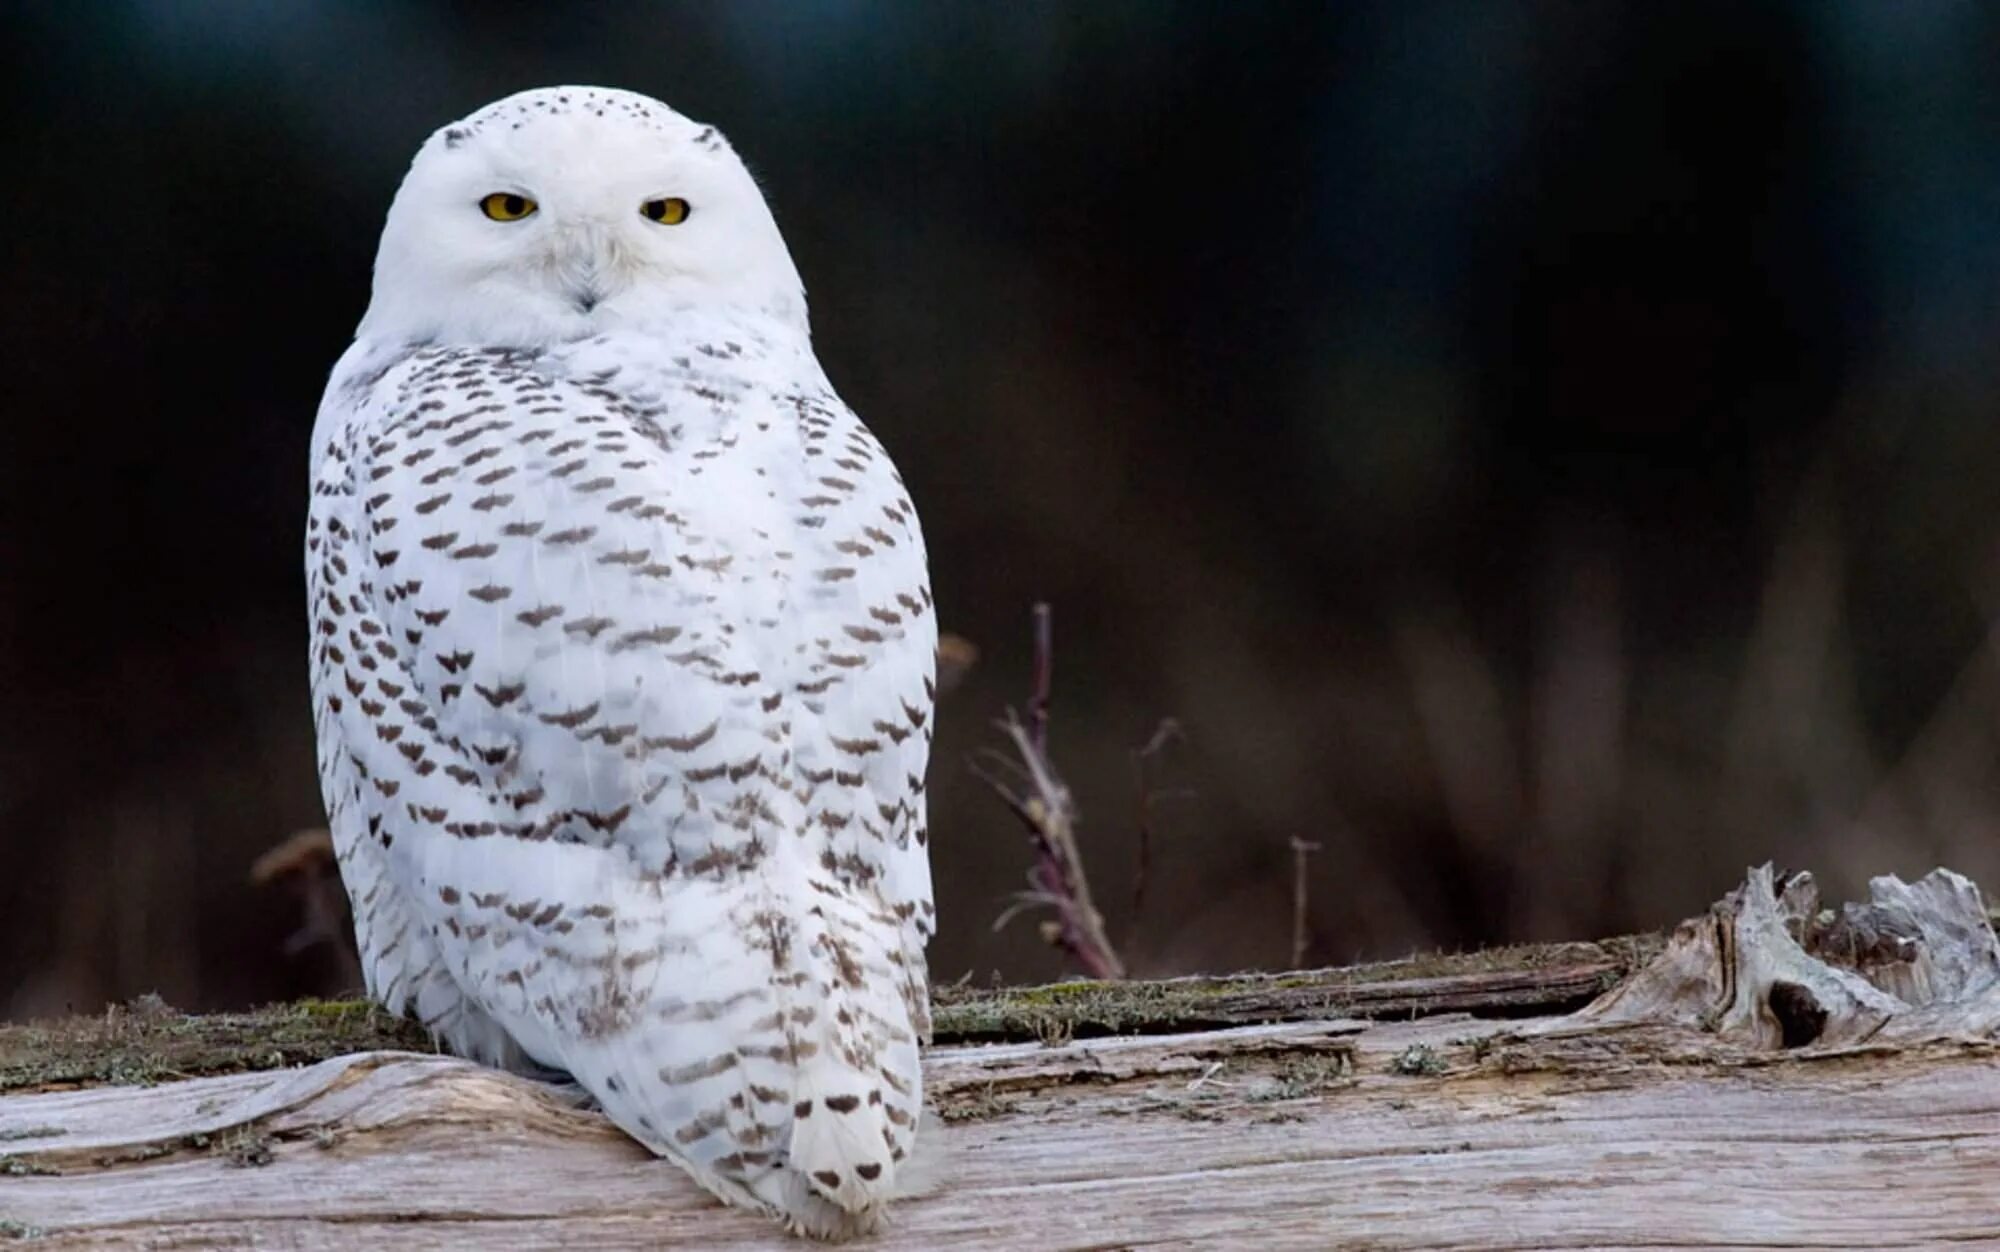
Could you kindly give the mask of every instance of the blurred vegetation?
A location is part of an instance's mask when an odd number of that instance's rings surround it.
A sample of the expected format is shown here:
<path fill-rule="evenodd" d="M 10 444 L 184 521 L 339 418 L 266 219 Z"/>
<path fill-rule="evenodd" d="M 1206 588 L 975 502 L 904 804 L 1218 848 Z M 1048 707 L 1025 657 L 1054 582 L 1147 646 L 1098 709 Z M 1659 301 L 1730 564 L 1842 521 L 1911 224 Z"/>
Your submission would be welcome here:
<path fill-rule="evenodd" d="M 1308 961 L 1652 929 L 1699 909 L 1756 860 L 1811 867 L 1840 895 L 1870 874 L 1948 864 L 1991 883 L 2000 873 L 2000 670 L 1988 633 L 1999 598 L 2000 432 L 1990 401 L 2000 365 L 2000 8 L 1957 3 L 847 4 L 496 6 L 127 2 L 8 7 L 0 36 L 13 173 L 1 324 L 9 418 L 0 491 L 0 1018 L 85 1010 L 151 990 L 190 1010 L 343 989 L 329 944 L 288 953 L 298 901 L 248 881 L 260 853 L 320 818 L 306 703 L 301 545 L 306 437 L 322 381 L 362 310 L 376 233 L 403 166 L 428 130 L 512 89 L 568 80 L 641 89 L 725 130 L 758 170 L 807 280 L 821 360 L 898 459 L 927 524 L 942 620 L 983 654 L 944 707 L 933 779 L 939 975 L 1043 979 L 1062 969 L 1028 922 L 992 930 L 1030 861 L 1019 827 L 961 764 L 1028 688 L 1028 604 L 1053 601 L 1059 638 L 1051 751 L 1080 803 L 1082 844 L 1111 934 L 1135 975 L 1278 965 L 1290 956 L 1293 837 L 1314 840 Z M 1133 754 L 1169 716 L 1185 731 L 1150 768 L 1158 792 L 1144 900 L 1131 890 L 1141 824 Z"/>

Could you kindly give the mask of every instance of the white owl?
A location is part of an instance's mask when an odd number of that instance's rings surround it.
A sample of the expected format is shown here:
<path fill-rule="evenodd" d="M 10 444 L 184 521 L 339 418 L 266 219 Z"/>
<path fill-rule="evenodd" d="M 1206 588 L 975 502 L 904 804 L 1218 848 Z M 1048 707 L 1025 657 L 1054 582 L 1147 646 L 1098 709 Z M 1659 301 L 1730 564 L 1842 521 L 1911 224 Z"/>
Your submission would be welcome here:
<path fill-rule="evenodd" d="M 319 769 L 371 993 L 393 1011 L 412 1010 L 455 1050 L 502 1066 L 567 1070 L 631 1134 L 729 1202 L 773 1212 L 795 1230 L 833 1238 L 873 1228 L 912 1146 L 922 1100 L 918 1049 L 929 1030 L 924 948 L 934 924 L 923 787 L 932 729 L 935 624 L 919 522 L 891 460 L 828 383 L 813 353 L 801 281 L 759 189 L 721 134 L 635 93 L 573 86 L 513 95 L 433 134 L 417 155 L 387 215 L 368 311 L 333 373 L 314 427 L 307 555 Z"/>

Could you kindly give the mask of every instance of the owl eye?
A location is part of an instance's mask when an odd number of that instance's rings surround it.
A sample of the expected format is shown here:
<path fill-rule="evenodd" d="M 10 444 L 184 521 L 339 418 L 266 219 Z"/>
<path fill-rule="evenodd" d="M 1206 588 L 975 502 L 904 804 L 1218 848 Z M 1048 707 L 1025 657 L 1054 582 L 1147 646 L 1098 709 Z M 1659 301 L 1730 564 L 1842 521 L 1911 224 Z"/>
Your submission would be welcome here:
<path fill-rule="evenodd" d="M 686 220 L 690 212 L 689 203 L 684 199 L 676 197 L 649 200 L 643 203 L 640 210 L 643 217 L 654 222 L 667 225 L 677 225 Z"/>
<path fill-rule="evenodd" d="M 519 194 L 495 192 L 486 196 L 479 202 L 482 212 L 490 219 L 501 222 L 519 221 L 535 213 L 539 207 L 535 201 Z"/>

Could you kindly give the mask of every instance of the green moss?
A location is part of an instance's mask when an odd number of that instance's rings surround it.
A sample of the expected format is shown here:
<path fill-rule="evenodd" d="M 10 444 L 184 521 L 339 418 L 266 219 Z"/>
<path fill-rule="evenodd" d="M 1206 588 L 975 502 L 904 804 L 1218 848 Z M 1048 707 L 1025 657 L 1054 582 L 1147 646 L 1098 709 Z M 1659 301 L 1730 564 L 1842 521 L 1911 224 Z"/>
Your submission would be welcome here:
<path fill-rule="evenodd" d="M 1322 970 L 1139 982 L 1073 981 L 1032 987 L 981 989 L 944 985 L 935 990 L 934 1033 L 938 1043 L 1040 1040 L 1052 1044 L 1082 1037 L 1183 1032 L 1250 1024 L 1349 1017 L 1408 1017 L 1438 1012 L 1549 1013 L 1566 1011 L 1614 984 L 1660 949 L 1657 935 L 1596 942 L 1505 948 L 1458 954 L 1427 954 L 1379 964 Z M 0 1027 L 0 1093 L 107 1084 L 145 1085 L 190 1077 L 294 1066 L 368 1049 L 433 1051 L 432 1039 L 419 1027 L 357 1000 L 311 1000 L 241 1013 L 186 1016 L 148 997 L 98 1016 Z M 1596 971 L 1580 980 L 1481 980 L 1480 976 L 1566 967 Z"/>
<path fill-rule="evenodd" d="M 1608 989 L 1659 951 L 1663 940 L 1650 934 L 1602 942 L 1507 947 L 1453 954 L 1426 954 L 1378 964 L 1321 970 L 1123 983 L 1087 980 L 1014 988 L 939 987 L 934 994 L 934 1034 L 937 1042 L 1055 1041 L 1112 1034 L 1169 1033 L 1249 1024 L 1348 1016 L 1401 1018 L 1463 1009 L 1484 997 L 1483 1009 L 1525 1013 L 1567 1011 Z M 1538 990 L 1526 980 L 1518 991 L 1507 993 L 1467 986 L 1454 1000 L 1451 979 L 1476 984 L 1481 976 L 1542 971 L 1565 966 L 1600 970 L 1594 979 L 1562 989 Z"/>
<path fill-rule="evenodd" d="M 1443 1073 L 1446 1067 L 1444 1062 L 1433 1049 L 1423 1044 L 1412 1044 L 1394 1058 L 1390 1067 L 1393 1072 L 1406 1076 L 1433 1076 Z"/>
<path fill-rule="evenodd" d="M 0 1156 L 0 1176 L 20 1177 L 31 1176 L 51 1176 L 61 1174 L 57 1168 L 43 1164 L 31 1156 Z"/>
<path fill-rule="evenodd" d="M 981 1088 L 949 1093 L 936 1099 L 935 1112 L 945 1123 L 955 1123 L 984 1120 L 1006 1114 L 1015 1107 L 1016 1101 L 1005 1099 L 997 1094 L 994 1085 L 990 1083 Z"/>
<path fill-rule="evenodd" d="M 195 1016 L 180 1014 L 152 999 L 96 1016 L 0 1027 L 0 1093 L 93 1085 L 145 1085 L 189 1077 L 308 1064 L 347 1053 L 376 1049 L 433 1050 L 428 1034 L 413 1023 L 393 1018 L 366 1003 L 351 1001 L 308 1001 L 244 1012 Z"/>
<path fill-rule="evenodd" d="M 124 1164 L 143 1162 L 171 1155 L 185 1145 L 185 1140 L 176 1142 L 153 1143 L 143 1144 L 117 1153 L 101 1155 L 93 1158 L 92 1163 L 99 1168 L 110 1168 Z"/>
<path fill-rule="evenodd" d="M 1201 1019 L 1205 999 L 1202 988 L 1194 984 L 1080 981 L 976 993 L 942 995 L 934 1011 L 934 1033 L 939 1042 L 1034 1040 L 1055 1044 L 1077 1037 L 1157 1032 Z"/>
<path fill-rule="evenodd" d="M 214 1150 L 239 1167 L 260 1167 L 270 1164 L 274 1158 L 273 1147 L 275 1140 L 252 1126 L 244 1126 L 235 1129 L 214 1144 Z"/>
<path fill-rule="evenodd" d="M 292 1006 L 308 1017 L 316 1019 L 341 1021 L 372 1016 L 380 1011 L 371 1001 L 357 999 L 333 1000 L 307 999 L 298 1002 Z"/>
<path fill-rule="evenodd" d="M 68 1133 L 64 1127 L 51 1125 L 38 1125 L 5 1130 L 0 1130 L 0 1142 L 25 1139 L 58 1137 Z"/>
<path fill-rule="evenodd" d="M 1352 1076 L 1353 1055 L 1350 1049 L 1337 1049 L 1322 1053 L 1287 1057 L 1277 1066 L 1271 1085 L 1252 1092 L 1247 1098 L 1251 1103 L 1280 1102 L 1301 1099 L 1319 1095 Z"/>

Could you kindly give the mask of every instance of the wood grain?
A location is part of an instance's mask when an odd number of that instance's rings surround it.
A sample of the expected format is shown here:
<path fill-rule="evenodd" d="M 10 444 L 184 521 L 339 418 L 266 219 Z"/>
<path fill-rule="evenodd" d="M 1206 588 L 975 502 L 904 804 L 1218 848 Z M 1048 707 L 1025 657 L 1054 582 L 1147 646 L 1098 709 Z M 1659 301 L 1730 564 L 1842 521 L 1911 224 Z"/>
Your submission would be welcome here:
<path fill-rule="evenodd" d="M 1123 1246 L 1162 1241 L 1300 1248 L 1925 1247 L 2000 1237 L 2000 1072 L 1991 1046 L 1901 1047 L 1745 1061 L 1749 1054 L 1689 1061 L 1710 1049 L 1684 1032 L 1628 1030 L 1617 1040 L 1524 1036 L 1489 1022 L 1438 1020 L 1396 1025 L 1296 1024 L 1181 1036 L 941 1049 L 931 1064 L 945 1123 L 927 1129 L 940 1177 L 927 1194 L 904 1199 L 882 1248 Z M 723 1208 L 607 1124 L 536 1084 L 444 1057 L 372 1052 L 290 1071 L 16 1097 L 0 1104 L 0 1140 L 31 1170 L 0 1181 L 0 1214 L 51 1247 L 794 1247 L 760 1220 Z"/>
<path fill-rule="evenodd" d="M 1439 1012 L 1404 1021 L 1338 1016 L 1180 1032 L 936 1047 L 927 1065 L 936 1120 L 921 1139 L 929 1181 L 900 1203 L 879 1248 L 1107 1248 L 1135 1246 L 1419 1249 L 1640 1248 L 1927 1248 L 2000 1241 L 2000 1051 L 1990 1014 L 2000 953 L 1982 919 L 1955 941 L 1917 914 L 1858 920 L 1918 941 L 1855 963 L 1901 991 L 1865 990 L 1825 962 L 1801 916 L 1820 916 L 1808 896 L 1765 875 L 1684 928 L 1647 970 L 1582 1012 L 1509 1019 Z M 574 1093 L 436 1055 L 370 1050 L 304 1065 L 145 1085 L 62 1086 L 0 1098 L 0 1233 L 60 1248 L 798 1247 L 761 1219 L 724 1208 L 579 1104 Z M 1828 1015 L 1817 1038 L 1791 1046 L 1770 994 L 1779 982 L 1807 987 Z"/>

